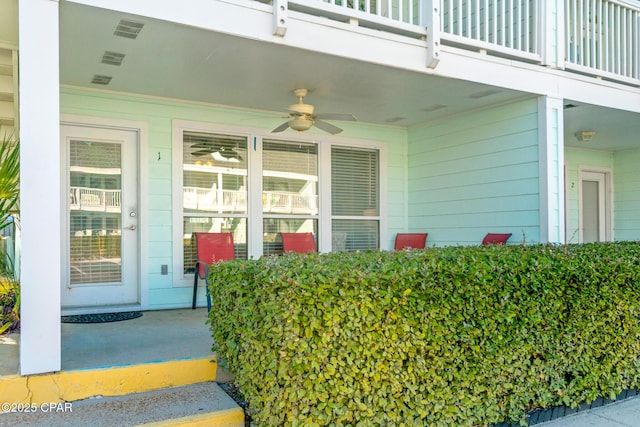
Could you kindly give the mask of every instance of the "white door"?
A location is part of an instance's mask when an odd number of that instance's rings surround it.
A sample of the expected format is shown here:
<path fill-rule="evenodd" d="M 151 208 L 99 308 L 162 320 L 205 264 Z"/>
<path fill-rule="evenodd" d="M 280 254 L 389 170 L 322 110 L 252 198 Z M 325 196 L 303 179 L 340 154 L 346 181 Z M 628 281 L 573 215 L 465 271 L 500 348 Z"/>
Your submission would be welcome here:
<path fill-rule="evenodd" d="M 102 308 L 114 309 L 139 304 L 138 243 L 138 170 L 138 137 L 135 131 L 61 125 L 62 154 L 66 162 L 66 175 L 63 179 L 63 186 L 66 190 L 66 264 L 63 269 L 62 292 L 61 300 L 63 309 L 70 310 L 98 311 Z"/>
<path fill-rule="evenodd" d="M 584 171 L 580 173 L 580 214 L 581 224 L 580 231 L 581 237 L 580 242 L 585 243 L 603 241 L 609 240 L 607 229 L 609 220 L 606 185 L 607 183 L 607 174 L 603 172 L 589 172 Z"/>

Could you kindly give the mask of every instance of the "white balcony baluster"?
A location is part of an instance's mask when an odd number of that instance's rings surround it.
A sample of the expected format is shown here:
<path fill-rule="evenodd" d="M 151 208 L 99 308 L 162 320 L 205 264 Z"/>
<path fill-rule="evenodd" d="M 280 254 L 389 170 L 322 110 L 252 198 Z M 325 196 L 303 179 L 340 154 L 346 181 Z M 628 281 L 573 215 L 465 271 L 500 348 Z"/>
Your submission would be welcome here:
<path fill-rule="evenodd" d="M 565 0 L 565 37 L 566 67 L 582 73 L 591 74 L 635 84 L 640 78 L 639 68 L 640 54 L 640 41 L 638 37 L 640 30 L 640 2 L 628 0 Z"/>

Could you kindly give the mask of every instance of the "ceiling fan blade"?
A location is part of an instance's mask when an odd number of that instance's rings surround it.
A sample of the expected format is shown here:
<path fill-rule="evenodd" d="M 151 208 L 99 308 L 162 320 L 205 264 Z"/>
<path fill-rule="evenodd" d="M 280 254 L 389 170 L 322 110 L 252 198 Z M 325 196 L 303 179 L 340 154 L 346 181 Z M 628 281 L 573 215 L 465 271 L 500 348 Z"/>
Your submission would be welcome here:
<path fill-rule="evenodd" d="M 200 150 L 190 153 L 194 156 L 198 157 L 211 154 L 214 152 L 218 151 L 217 150 L 203 149 L 204 150 Z"/>
<path fill-rule="evenodd" d="M 329 120 L 350 121 L 357 121 L 357 119 L 351 114 L 328 113 L 321 113 L 314 116 L 317 118 L 324 120 Z"/>
<path fill-rule="evenodd" d="M 289 121 L 285 122 L 279 126 L 272 130 L 272 134 L 273 133 L 281 132 L 289 128 L 289 123 L 287 122 Z"/>
<path fill-rule="evenodd" d="M 342 132 L 342 129 L 335 126 L 327 122 L 320 120 L 316 119 L 314 122 L 314 126 L 315 126 L 324 131 L 334 135 L 339 133 Z"/>

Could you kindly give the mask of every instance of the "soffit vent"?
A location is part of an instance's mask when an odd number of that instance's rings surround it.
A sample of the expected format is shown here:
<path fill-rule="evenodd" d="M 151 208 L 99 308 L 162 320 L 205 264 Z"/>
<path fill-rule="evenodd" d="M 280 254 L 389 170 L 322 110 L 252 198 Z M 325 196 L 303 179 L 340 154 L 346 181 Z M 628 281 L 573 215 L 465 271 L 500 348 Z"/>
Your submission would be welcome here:
<path fill-rule="evenodd" d="M 142 23 L 125 19 L 121 19 L 119 23 L 114 32 L 114 35 L 121 37 L 132 39 L 136 39 L 143 28 L 144 24 Z"/>
<path fill-rule="evenodd" d="M 105 51 L 101 60 L 102 63 L 116 66 L 120 66 L 122 63 L 125 56 L 125 54 L 109 51 Z"/>
<path fill-rule="evenodd" d="M 110 76 L 98 75 L 94 75 L 91 81 L 91 83 L 101 85 L 108 85 L 112 79 L 112 77 Z"/>
<path fill-rule="evenodd" d="M 484 98 L 485 97 L 494 95 L 500 93 L 500 90 L 494 89 L 488 89 L 486 90 L 474 93 L 468 96 L 469 98 L 476 99 Z"/>

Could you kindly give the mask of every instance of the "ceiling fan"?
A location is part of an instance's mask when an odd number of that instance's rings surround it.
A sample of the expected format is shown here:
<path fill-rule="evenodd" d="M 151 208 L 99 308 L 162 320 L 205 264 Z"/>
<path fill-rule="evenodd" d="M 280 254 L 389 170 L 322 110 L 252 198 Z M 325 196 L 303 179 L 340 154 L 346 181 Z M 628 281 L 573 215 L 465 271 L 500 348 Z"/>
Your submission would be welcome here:
<path fill-rule="evenodd" d="M 271 131 L 274 133 L 281 132 L 289 128 L 291 128 L 300 132 L 308 130 L 313 126 L 334 135 L 342 132 L 342 129 L 323 120 L 356 121 L 356 118 L 350 114 L 327 113 L 321 114 L 314 114 L 314 106 L 303 102 L 303 98 L 309 93 L 307 89 L 300 88 L 293 91 L 294 95 L 298 98 L 298 103 L 288 106 L 289 115 L 288 120 Z"/>
<path fill-rule="evenodd" d="M 191 149 L 196 149 L 191 154 L 197 157 L 213 155 L 214 159 L 218 156 L 223 159 L 228 160 L 234 159 L 240 161 L 244 159 L 237 150 L 236 143 L 235 141 L 225 141 L 219 140 L 217 141 L 199 141 L 191 145 Z"/>

